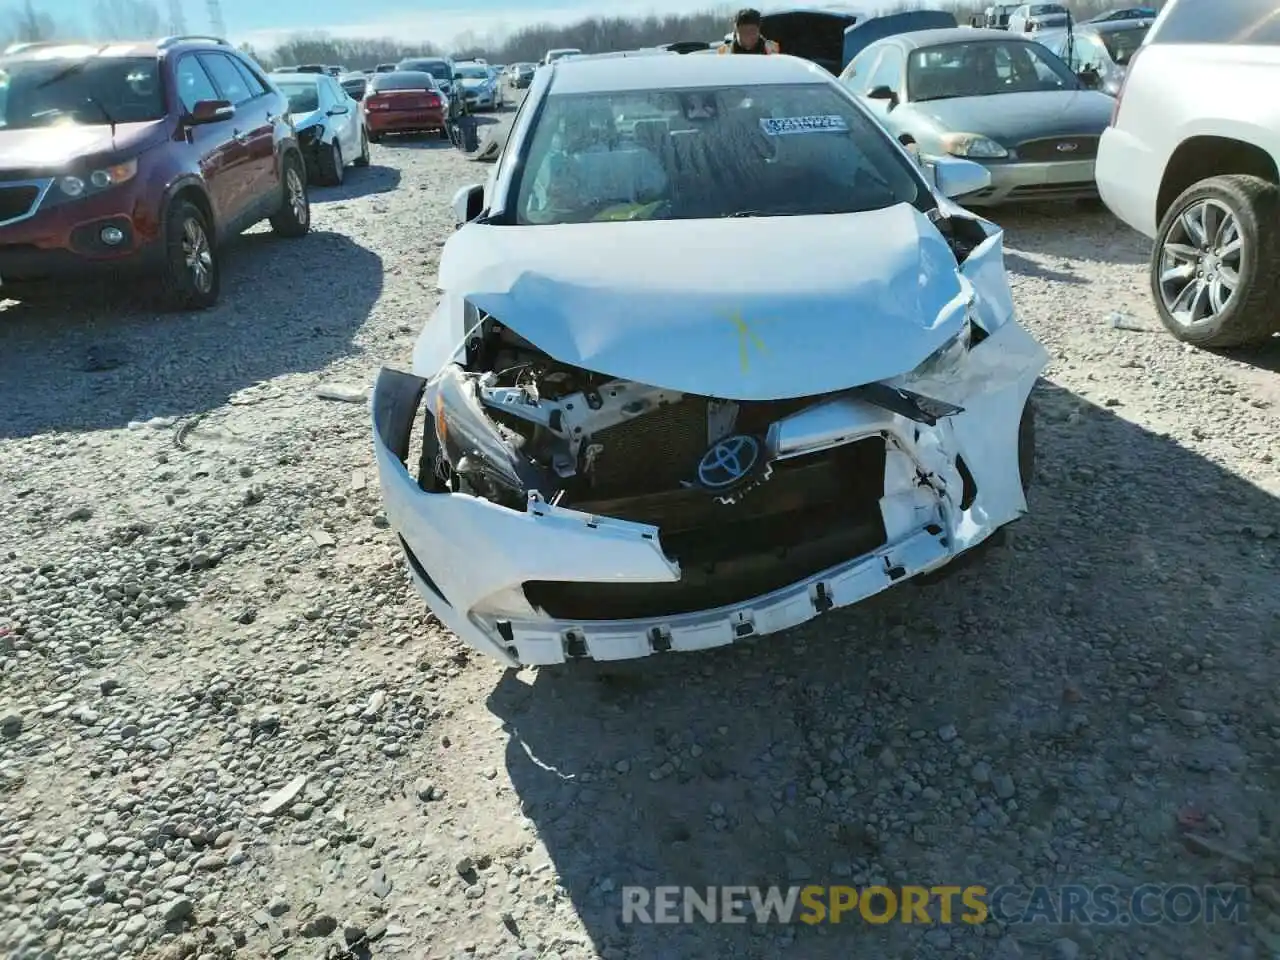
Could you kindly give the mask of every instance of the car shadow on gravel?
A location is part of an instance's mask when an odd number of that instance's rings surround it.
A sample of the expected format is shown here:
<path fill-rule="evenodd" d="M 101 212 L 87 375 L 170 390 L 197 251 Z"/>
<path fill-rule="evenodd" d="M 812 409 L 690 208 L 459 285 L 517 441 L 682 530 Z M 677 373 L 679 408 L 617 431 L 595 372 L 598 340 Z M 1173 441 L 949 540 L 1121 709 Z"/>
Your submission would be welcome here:
<path fill-rule="evenodd" d="M 1263 371 L 1280 374 L 1280 333 L 1272 337 L 1269 343 L 1257 346 L 1232 350 L 1214 351 L 1224 358 L 1246 364 Z"/>
<path fill-rule="evenodd" d="M 384 146 L 421 150 L 454 149 L 453 143 L 447 139 L 442 139 L 434 134 L 404 136 L 399 138 L 389 137 L 382 142 Z M 481 114 L 471 114 L 459 122 L 470 126 L 463 134 L 468 144 L 477 145 L 483 140 L 489 130 L 506 119 L 503 115 Z"/>
<path fill-rule="evenodd" d="M 844 958 L 1061 957 L 1050 941 L 1071 935 L 1084 956 L 1216 957 L 1247 931 L 1231 924 L 1100 928 L 1011 927 L 1003 952 L 995 951 L 1000 931 L 866 923 L 855 914 L 836 926 L 685 923 L 623 924 L 623 887 L 834 884 L 921 884 L 1214 883 L 1225 860 L 1191 854 L 1178 836 L 1186 810 L 1208 811 L 1221 823 L 1218 845 L 1253 850 L 1280 780 L 1279 743 L 1242 719 L 1260 711 L 1279 724 L 1270 651 L 1279 621 L 1277 500 L 1203 457 L 1058 387 L 1040 387 L 1039 466 L 1028 515 L 1010 529 L 1010 543 L 934 587 L 904 584 L 864 604 L 748 646 L 641 661 L 614 676 L 597 670 L 508 671 L 487 702 L 508 733 L 507 772 L 563 886 L 603 956 L 773 958 L 784 946 L 808 960 Z"/>
<path fill-rule="evenodd" d="M 1005 229 L 1007 245 L 1025 253 L 1057 259 L 1061 262 L 1085 260 L 1133 266 L 1147 265 L 1152 242 L 1114 217 L 1108 210 L 1096 206 L 1061 203 L 1011 205 L 979 213 Z"/>
<path fill-rule="evenodd" d="M 1083 284 L 1088 282 L 1084 279 L 1073 273 L 1047 268 L 1026 257 L 1012 251 L 1005 250 L 1005 263 L 1008 270 L 1021 276 L 1072 284 Z"/>
<path fill-rule="evenodd" d="M 402 177 L 401 171 L 393 167 L 377 164 L 372 164 L 364 168 L 351 168 L 347 170 L 342 184 L 336 187 L 310 187 L 310 199 L 316 203 L 326 203 L 347 201 L 366 196 L 392 192 L 399 187 Z"/>
<path fill-rule="evenodd" d="M 380 256 L 340 234 L 316 231 L 299 241 L 283 240 L 259 228 L 228 246 L 223 263 L 221 301 L 215 308 L 199 313 L 163 313 L 145 299 L 117 293 L 101 301 L 88 289 L 68 294 L 68 305 L 6 303 L 0 314 L 0 438 L 22 438 L 41 434 L 122 428 L 132 421 L 199 414 L 225 404 L 232 393 L 283 374 L 317 371 L 357 350 L 353 338 L 383 291 L 383 268 Z"/>

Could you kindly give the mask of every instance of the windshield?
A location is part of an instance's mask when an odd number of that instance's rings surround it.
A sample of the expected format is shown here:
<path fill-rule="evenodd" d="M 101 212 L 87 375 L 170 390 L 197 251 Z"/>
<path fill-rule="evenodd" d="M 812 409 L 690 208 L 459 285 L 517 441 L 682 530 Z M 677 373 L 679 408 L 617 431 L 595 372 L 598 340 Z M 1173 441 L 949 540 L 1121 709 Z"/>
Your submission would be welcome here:
<path fill-rule="evenodd" d="M 66 58 L 33 60 L 0 59 L 0 129 L 23 129 L 70 123 L 98 125 L 152 121 L 166 116 L 165 102 L 156 58 L 120 58 L 94 57 L 87 59 Z"/>
<path fill-rule="evenodd" d="M 1148 25 L 1136 28 L 1103 32 L 1099 35 L 1111 59 L 1119 66 L 1127 66 L 1133 55 L 1141 45 L 1150 28 Z"/>
<path fill-rule="evenodd" d="M 1030 16 L 1039 16 L 1055 14 L 1063 14 L 1067 12 L 1063 7 L 1057 4 L 1044 4 L 1040 5 L 1033 5 L 1030 10 Z"/>
<path fill-rule="evenodd" d="M 280 90 L 288 97 L 290 113 L 308 113 L 319 109 L 319 95 L 317 86 L 313 83 L 295 83 L 278 83 Z"/>
<path fill-rule="evenodd" d="M 428 73 L 404 71 L 403 72 L 387 73 L 378 75 L 370 81 L 370 88 L 372 92 L 383 92 L 393 90 L 426 90 L 435 88 L 434 78 Z"/>
<path fill-rule="evenodd" d="M 453 73 L 448 64 L 442 60 L 412 60 L 403 63 L 402 69 L 406 71 L 428 73 L 437 78 L 448 80 L 452 78 Z"/>
<path fill-rule="evenodd" d="M 521 224 L 553 224 L 626 219 L 663 220 L 849 213 L 917 202 L 919 181 L 911 166 L 877 124 L 828 83 L 550 95 L 532 134 L 517 197 L 515 220 Z"/>
<path fill-rule="evenodd" d="M 954 43 L 912 51 L 907 66 L 908 98 L 914 102 L 965 97 L 976 97 L 1010 93 L 1079 89 L 1079 82 L 1066 65 L 1041 45 L 1032 41 L 1005 40 Z"/>
<path fill-rule="evenodd" d="M 457 67 L 456 76 L 460 79 L 487 79 L 488 75 L 487 68 L 477 65 L 465 65 Z"/>

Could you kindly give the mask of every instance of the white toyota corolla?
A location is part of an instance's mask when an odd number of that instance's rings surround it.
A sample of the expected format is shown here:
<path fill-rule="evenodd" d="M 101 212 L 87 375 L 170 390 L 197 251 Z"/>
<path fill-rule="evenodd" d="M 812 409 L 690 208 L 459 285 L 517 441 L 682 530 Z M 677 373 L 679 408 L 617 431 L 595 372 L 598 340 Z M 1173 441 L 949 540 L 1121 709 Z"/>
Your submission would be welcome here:
<path fill-rule="evenodd" d="M 795 57 L 636 57 L 572 58 L 539 70 L 488 185 L 462 189 L 455 200 L 459 228 L 444 248 L 439 273 L 441 300 L 415 347 L 412 373 L 383 368 L 373 398 L 374 437 L 386 512 L 421 594 L 437 617 L 467 644 L 512 666 L 577 659 L 616 660 L 713 647 L 780 631 L 945 565 L 1024 513 L 1034 451 L 1030 394 L 1048 356 L 1018 322 L 1005 272 L 1001 230 L 947 199 L 985 186 L 987 171 L 965 160 L 940 160 L 929 176 L 826 72 Z"/>

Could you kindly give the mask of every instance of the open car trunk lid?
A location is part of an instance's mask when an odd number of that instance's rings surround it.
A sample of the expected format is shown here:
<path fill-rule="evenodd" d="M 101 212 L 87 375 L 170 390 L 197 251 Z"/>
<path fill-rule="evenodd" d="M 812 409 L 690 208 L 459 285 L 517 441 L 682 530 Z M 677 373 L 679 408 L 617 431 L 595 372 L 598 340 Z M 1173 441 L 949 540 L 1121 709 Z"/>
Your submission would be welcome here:
<path fill-rule="evenodd" d="M 959 25 L 953 12 L 938 10 L 912 10 L 888 15 L 862 19 L 843 30 L 843 59 L 840 66 L 840 71 L 869 45 L 884 38 L 908 32 L 933 29 L 951 28 Z"/>
<path fill-rule="evenodd" d="M 761 32 L 768 39 L 778 42 L 782 53 L 810 60 L 834 74 L 840 72 L 844 31 L 859 21 L 862 16 L 854 11 L 837 8 L 787 9 L 762 14 Z"/>

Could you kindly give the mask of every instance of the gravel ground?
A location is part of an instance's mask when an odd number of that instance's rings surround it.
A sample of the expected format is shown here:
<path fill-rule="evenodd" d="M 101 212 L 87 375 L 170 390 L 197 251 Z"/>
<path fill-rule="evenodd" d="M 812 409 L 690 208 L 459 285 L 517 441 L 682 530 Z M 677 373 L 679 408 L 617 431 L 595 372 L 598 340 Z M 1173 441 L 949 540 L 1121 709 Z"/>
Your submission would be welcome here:
<path fill-rule="evenodd" d="M 1027 322 L 1054 355 L 1040 394 L 1039 469 L 1029 516 L 1011 529 L 1011 545 L 935 587 L 906 586 L 795 633 L 736 649 L 647 663 L 626 678 L 502 671 L 441 632 L 412 591 L 380 510 L 364 392 L 381 362 L 403 363 L 429 310 L 452 191 L 489 171 L 429 142 L 374 147 L 373 167 L 314 197 L 315 234 L 300 243 L 250 236 L 227 264 L 222 306 L 201 316 L 165 316 L 121 304 L 94 311 L 6 307 L 0 315 L 0 949 L 15 958 L 341 956 L 615 958 L 995 958 L 1266 957 L 1280 951 L 1280 721 L 1274 648 L 1279 637 L 1280 349 L 1235 359 L 1184 349 L 1158 330 L 1145 290 L 1145 243 L 1098 210 L 1002 211 L 1017 299 Z M 1251 883 L 1248 923 L 1135 926 L 1059 925 L 621 926 L 621 886 L 791 883 Z"/>

